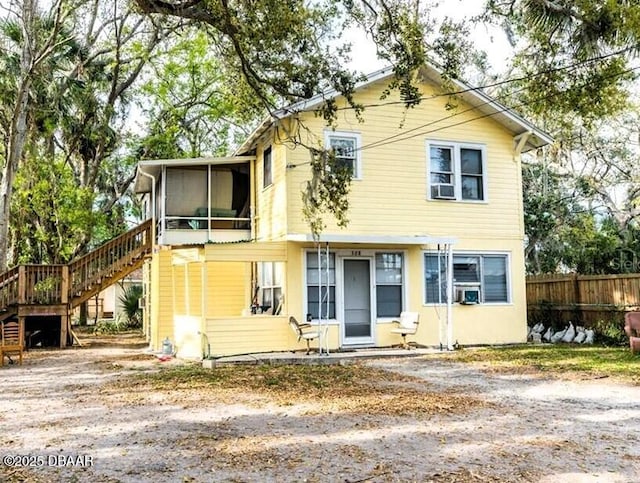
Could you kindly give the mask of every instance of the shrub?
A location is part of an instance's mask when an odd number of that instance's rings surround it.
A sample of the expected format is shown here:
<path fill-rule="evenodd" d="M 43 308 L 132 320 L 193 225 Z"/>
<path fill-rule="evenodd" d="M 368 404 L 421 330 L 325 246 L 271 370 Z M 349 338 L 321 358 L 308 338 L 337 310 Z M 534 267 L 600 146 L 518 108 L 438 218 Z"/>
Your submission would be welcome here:
<path fill-rule="evenodd" d="M 126 325 L 120 317 L 119 317 L 113 320 L 102 320 L 98 322 L 95 326 L 93 330 L 94 334 L 116 334 L 126 329 Z"/>
<path fill-rule="evenodd" d="M 611 320 L 599 320 L 590 327 L 595 331 L 595 341 L 606 346 L 623 346 L 628 344 L 628 339 L 624 331 L 624 323 L 621 321 Z"/>
<path fill-rule="evenodd" d="M 140 328 L 142 325 L 142 310 L 139 305 L 143 290 L 141 285 L 132 285 L 127 288 L 119 298 L 119 301 L 124 311 L 126 318 L 127 324 L 129 328 Z"/>

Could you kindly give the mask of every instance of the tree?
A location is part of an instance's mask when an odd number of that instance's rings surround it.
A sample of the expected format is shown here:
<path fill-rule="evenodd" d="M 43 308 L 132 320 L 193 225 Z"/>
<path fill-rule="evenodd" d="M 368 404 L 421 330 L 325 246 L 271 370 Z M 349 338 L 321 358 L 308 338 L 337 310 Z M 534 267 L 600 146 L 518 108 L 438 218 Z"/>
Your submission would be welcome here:
<path fill-rule="evenodd" d="M 228 153 L 231 143 L 240 141 L 239 135 L 245 138 L 263 111 L 255 96 L 242 90 L 242 84 L 234 81 L 234 77 L 223 70 L 221 63 L 212 51 L 210 42 L 204 32 L 193 29 L 183 28 L 179 37 L 164 40 L 160 46 L 162 54 L 157 56 L 148 65 L 146 79 L 137 92 L 137 103 L 148 121 L 146 133 L 140 142 L 143 158 L 172 158 L 222 155 Z"/>
<path fill-rule="evenodd" d="M 40 183 L 60 183 L 51 192 L 67 192 L 72 181 L 78 193 L 82 192 L 83 209 L 93 214 L 92 223 L 81 223 L 73 230 L 63 230 L 70 238 L 62 245 L 74 247 L 72 254 L 63 250 L 56 257 L 51 254 L 62 246 L 58 242 L 49 247 L 43 245 L 55 238 L 32 238 L 30 245 L 40 247 L 20 254 L 23 260 L 36 253 L 49 254 L 44 259 L 73 258 L 98 241 L 96 235 L 109 238 L 126 228 L 123 200 L 133 179 L 137 147 L 125 144 L 129 138 L 127 124 L 130 92 L 162 36 L 173 27 L 171 23 L 157 25 L 116 2 L 57 0 L 47 12 L 39 9 L 35 0 L 29 0 L 22 5 L 28 14 L 16 15 L 10 13 L 0 32 L 4 48 L 0 52 L 0 62 L 5 68 L 0 76 L 5 95 L 0 100 L 0 132 L 4 141 L 0 154 L 3 168 L 0 190 L 5 209 L 0 211 L 0 264 L 6 264 L 10 239 L 14 248 L 25 247 L 23 236 L 40 232 L 41 217 L 20 218 L 23 225 L 15 227 L 11 237 L 7 236 L 16 175 L 23 166 L 32 175 L 41 175 L 45 178 L 32 180 L 35 187 Z M 42 163 L 51 163 L 50 172 L 32 166 Z M 60 178 L 46 178 L 53 170 L 65 174 Z M 14 212 L 25 209 L 23 197 Z"/>
<path fill-rule="evenodd" d="M 212 39 L 217 55 L 229 72 L 235 72 L 269 110 L 312 97 L 331 88 L 342 94 L 351 102 L 357 76 L 343 66 L 349 47 L 339 43 L 339 36 L 348 22 L 356 22 L 367 31 L 378 47 L 378 55 L 393 62 L 397 85 L 409 105 L 417 101 L 417 91 L 411 82 L 414 70 L 425 61 L 423 34 L 417 5 L 401 2 L 339 2 L 328 0 L 315 2 L 264 0 L 248 3 L 223 0 L 207 1 L 191 1 L 135 0 L 143 13 L 168 15 L 195 23 L 205 30 Z M 335 116 L 335 104 L 330 98 L 320 110 L 328 120 Z"/>
<path fill-rule="evenodd" d="M 500 23 L 508 33 L 516 52 L 510 74 L 516 80 L 504 83 L 500 96 L 504 102 L 522 112 L 554 135 L 557 141 L 551 150 L 531 156 L 524 170 L 527 268 L 531 273 L 576 270 L 586 273 L 609 273 L 620 270 L 613 261 L 630 246 L 629 237 L 636 229 L 638 187 L 637 110 L 632 94 L 636 72 L 633 62 L 637 55 L 640 38 L 640 5 L 635 2 L 610 2 L 539 0 L 489 0 L 483 20 Z"/>
<path fill-rule="evenodd" d="M 488 0 L 486 20 L 500 23 L 506 30 L 514 46 L 519 46 L 514 65 L 522 75 L 527 92 L 524 96 L 530 111 L 536 113 L 548 110 L 552 105 L 556 113 L 579 115 L 586 120 L 597 119 L 620 111 L 627 97 L 625 82 L 633 78 L 635 69 L 628 63 L 637 55 L 640 43 L 640 5 L 636 2 L 621 2 L 578 0 L 569 2 L 560 0 Z"/>
<path fill-rule="evenodd" d="M 1 28 L 9 41 L 5 41 L 0 69 L 4 71 L 2 83 L 4 90 L 3 95 L 7 103 L 2 110 L 2 130 L 3 146 L 1 152 L 3 156 L 2 171 L 0 177 L 0 271 L 6 267 L 8 251 L 10 208 L 13 189 L 13 181 L 23 156 L 28 130 L 28 116 L 32 104 L 30 97 L 31 89 L 34 79 L 55 47 L 58 29 L 66 16 L 61 0 L 52 4 L 51 27 L 50 32 L 43 34 L 38 24 L 38 0 L 23 0 L 17 7 L 20 13 L 21 24 L 6 20 Z"/>

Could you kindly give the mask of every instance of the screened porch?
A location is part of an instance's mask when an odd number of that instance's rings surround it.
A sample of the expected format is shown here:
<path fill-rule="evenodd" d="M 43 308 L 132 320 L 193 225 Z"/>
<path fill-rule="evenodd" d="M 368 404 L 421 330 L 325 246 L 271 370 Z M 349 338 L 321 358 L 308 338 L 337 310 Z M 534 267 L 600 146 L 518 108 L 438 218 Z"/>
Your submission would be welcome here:
<path fill-rule="evenodd" d="M 149 217 L 154 219 L 156 242 L 162 245 L 183 245 L 250 240 L 252 223 L 251 174 L 251 158 L 242 157 L 215 158 L 143 161 L 139 163 L 136 185 L 136 192 L 144 194 L 143 207 Z"/>

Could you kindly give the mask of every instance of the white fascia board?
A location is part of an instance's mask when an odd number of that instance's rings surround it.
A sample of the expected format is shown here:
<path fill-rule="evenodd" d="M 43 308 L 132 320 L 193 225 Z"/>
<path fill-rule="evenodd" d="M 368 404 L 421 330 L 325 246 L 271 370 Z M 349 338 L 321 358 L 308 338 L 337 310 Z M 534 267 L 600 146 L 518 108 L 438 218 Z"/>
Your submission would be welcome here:
<path fill-rule="evenodd" d="M 287 241 L 298 242 L 314 242 L 318 241 L 322 243 L 342 243 L 365 244 L 392 245 L 422 245 L 445 244 L 453 244 L 457 243 L 457 238 L 441 237 L 437 237 L 425 235 L 420 235 L 416 236 L 410 235 L 403 236 L 389 235 L 366 235 L 344 234 L 321 234 L 318 240 L 314 239 L 313 235 L 309 233 L 303 234 L 293 233 L 286 236 Z"/>
<path fill-rule="evenodd" d="M 232 153 L 236 156 L 241 155 L 252 150 L 254 144 L 259 137 L 275 122 L 276 118 L 272 116 L 269 116 L 263 120 L 258 127 L 255 128 L 252 132 L 239 147 Z"/>
<path fill-rule="evenodd" d="M 138 163 L 138 166 L 143 169 L 147 167 L 158 166 L 185 166 L 208 165 L 215 165 L 234 164 L 248 162 L 255 160 L 255 156 L 225 156 L 223 157 L 207 157 L 191 158 L 169 159 L 143 160 Z"/>

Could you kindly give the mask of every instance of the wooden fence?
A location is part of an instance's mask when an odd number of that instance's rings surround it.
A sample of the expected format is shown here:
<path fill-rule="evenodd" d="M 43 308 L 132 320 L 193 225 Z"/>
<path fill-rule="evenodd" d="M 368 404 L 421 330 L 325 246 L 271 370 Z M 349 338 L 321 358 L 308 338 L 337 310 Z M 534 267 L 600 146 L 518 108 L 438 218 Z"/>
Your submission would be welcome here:
<path fill-rule="evenodd" d="M 626 311 L 640 310 L 640 273 L 615 275 L 579 275 L 575 274 L 559 275 L 528 276 L 526 286 L 529 325 L 534 324 L 539 321 L 555 321 L 559 326 L 570 321 L 588 326 L 600 321 L 622 321 Z"/>

